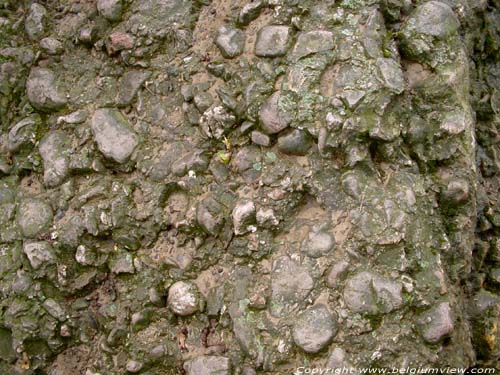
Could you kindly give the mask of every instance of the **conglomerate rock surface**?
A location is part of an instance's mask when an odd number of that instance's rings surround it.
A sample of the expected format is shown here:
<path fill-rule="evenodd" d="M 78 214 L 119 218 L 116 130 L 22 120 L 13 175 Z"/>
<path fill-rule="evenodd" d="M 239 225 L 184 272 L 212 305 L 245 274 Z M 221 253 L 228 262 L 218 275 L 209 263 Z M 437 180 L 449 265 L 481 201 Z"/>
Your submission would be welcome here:
<path fill-rule="evenodd" d="M 0 0 L 0 374 L 101 375 L 130 373 L 208 375 L 292 374 L 297 367 L 500 367 L 500 5 L 497 0 L 61 0 L 32 1 Z"/>

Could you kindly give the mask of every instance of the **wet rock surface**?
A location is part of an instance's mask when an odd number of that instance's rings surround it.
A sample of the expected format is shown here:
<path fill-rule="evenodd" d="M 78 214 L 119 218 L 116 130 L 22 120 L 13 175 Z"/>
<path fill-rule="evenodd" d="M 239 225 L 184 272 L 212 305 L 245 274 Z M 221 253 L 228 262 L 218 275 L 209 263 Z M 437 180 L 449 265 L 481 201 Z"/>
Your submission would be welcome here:
<path fill-rule="evenodd" d="M 166 0 L 26 1 L 0 0 L 0 374 L 114 375 L 119 374 L 214 375 L 289 374 L 302 365 L 314 368 L 500 367 L 500 204 L 499 195 L 500 37 L 498 4 L 493 1 L 402 1 Z"/>

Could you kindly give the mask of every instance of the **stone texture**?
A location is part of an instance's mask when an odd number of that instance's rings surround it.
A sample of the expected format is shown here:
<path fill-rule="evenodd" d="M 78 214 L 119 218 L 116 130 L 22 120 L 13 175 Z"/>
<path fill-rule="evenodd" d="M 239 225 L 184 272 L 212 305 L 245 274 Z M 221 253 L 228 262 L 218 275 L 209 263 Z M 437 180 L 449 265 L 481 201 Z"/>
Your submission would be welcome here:
<path fill-rule="evenodd" d="M 296 309 L 300 303 L 302 303 L 313 287 L 314 281 L 307 269 L 289 258 L 284 256 L 275 260 L 273 264 L 273 268 L 271 276 L 271 283 L 270 312 L 272 316 L 279 317 L 285 316 Z"/>
<path fill-rule="evenodd" d="M 116 109 L 103 108 L 95 111 L 92 120 L 92 129 L 96 143 L 99 149 L 105 157 L 119 163 L 123 163 L 128 160 L 139 142 L 139 138 L 125 117 Z"/>
<path fill-rule="evenodd" d="M 200 301 L 199 291 L 195 285 L 191 283 L 179 281 L 170 286 L 168 293 L 168 297 L 167 304 L 171 311 L 177 315 L 182 316 L 186 316 L 194 314 L 199 309 Z"/>
<path fill-rule="evenodd" d="M 237 202 L 232 212 L 234 232 L 237 235 L 241 235 L 247 233 L 251 230 L 251 225 L 255 224 L 256 216 L 256 210 L 255 205 L 251 200 Z"/>
<path fill-rule="evenodd" d="M 454 331 L 454 325 L 450 305 L 448 302 L 441 302 L 421 315 L 418 322 L 420 326 L 422 336 L 427 342 L 436 343 L 443 339 Z"/>
<path fill-rule="evenodd" d="M 42 200 L 33 198 L 26 198 L 21 201 L 17 209 L 17 215 L 16 213 L 17 222 L 24 236 L 31 238 L 35 237 L 41 232 L 48 229 L 51 223 L 52 223 L 53 215 L 52 209 L 49 204 Z"/>
<path fill-rule="evenodd" d="M 26 18 L 25 25 L 25 30 L 28 36 L 32 40 L 36 40 L 43 36 L 46 27 L 47 21 L 48 16 L 46 8 L 41 5 L 37 3 L 32 3 L 29 9 L 29 12 Z"/>
<path fill-rule="evenodd" d="M 274 134 L 279 132 L 283 130 L 288 127 L 292 119 L 290 113 L 286 113 L 280 106 L 281 96 L 281 92 L 277 91 L 270 96 L 260 109 L 259 114 L 260 123 L 264 131 L 268 134 Z"/>
<path fill-rule="evenodd" d="M 64 131 L 54 131 L 47 134 L 40 142 L 39 149 L 44 165 L 44 184 L 49 187 L 54 187 L 60 184 L 68 177 L 69 171 L 69 157 L 72 150 L 70 139 Z"/>
<path fill-rule="evenodd" d="M 312 54 L 324 51 L 332 50 L 334 47 L 333 33 L 329 31 L 321 30 L 313 30 L 315 31 L 303 32 L 298 34 L 296 42 L 291 52 L 290 58 L 293 60 L 298 60 L 303 57 L 308 56 Z"/>
<path fill-rule="evenodd" d="M 215 42 L 224 57 L 229 59 L 234 58 L 242 54 L 244 49 L 245 41 L 245 36 L 244 32 L 238 29 L 223 26 L 218 30 L 218 34 Z"/>
<path fill-rule="evenodd" d="M 42 241 L 26 241 L 23 245 L 23 251 L 28 258 L 31 265 L 34 269 L 38 269 L 42 266 L 48 264 L 53 264 L 56 259 L 53 250 L 52 246 L 48 242 Z"/>
<path fill-rule="evenodd" d="M 188 361 L 184 363 L 184 369 L 188 375 L 230 375 L 231 367 L 229 358 L 221 356 L 214 356 L 201 356 Z"/>
<path fill-rule="evenodd" d="M 290 28 L 287 26 L 273 26 L 266 26 L 259 30 L 255 46 L 255 54 L 260 57 L 276 57 L 285 55 L 288 48 L 290 33 Z"/>
<path fill-rule="evenodd" d="M 293 339 L 296 345 L 306 352 L 309 353 L 316 353 L 325 347 L 330 342 L 337 332 L 336 323 L 326 306 L 320 304 L 309 308 L 300 314 L 294 324 L 293 329 Z"/>
<path fill-rule="evenodd" d="M 98 0 L 97 4 L 97 8 L 100 14 L 108 20 L 112 22 L 116 22 L 121 20 L 123 9 L 123 5 L 122 0 Z"/>
<path fill-rule="evenodd" d="M 64 93 L 56 84 L 56 78 L 55 74 L 52 70 L 44 68 L 32 68 L 26 84 L 26 89 L 28 98 L 34 107 L 43 111 L 52 111 L 61 109 L 68 103 Z"/>

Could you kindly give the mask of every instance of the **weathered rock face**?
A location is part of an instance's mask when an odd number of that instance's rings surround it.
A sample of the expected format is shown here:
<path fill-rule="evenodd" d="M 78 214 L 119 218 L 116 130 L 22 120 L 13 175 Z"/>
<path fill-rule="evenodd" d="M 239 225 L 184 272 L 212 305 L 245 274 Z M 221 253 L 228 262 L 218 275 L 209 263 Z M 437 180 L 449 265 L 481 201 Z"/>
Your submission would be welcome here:
<path fill-rule="evenodd" d="M 0 374 L 105 375 L 125 374 L 212 375 L 290 374 L 325 369 L 359 369 L 500 367 L 500 132 L 500 34 L 498 1 L 448 0 L 267 0 L 162 0 L 28 1 L 0 0 Z"/>

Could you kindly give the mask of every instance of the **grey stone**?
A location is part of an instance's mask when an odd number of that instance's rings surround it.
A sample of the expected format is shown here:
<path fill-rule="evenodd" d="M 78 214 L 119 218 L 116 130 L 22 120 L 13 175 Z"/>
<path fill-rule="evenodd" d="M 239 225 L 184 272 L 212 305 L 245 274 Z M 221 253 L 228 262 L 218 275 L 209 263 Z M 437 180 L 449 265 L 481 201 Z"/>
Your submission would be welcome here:
<path fill-rule="evenodd" d="M 243 6 L 239 14 L 238 19 L 239 23 L 243 25 L 248 25 L 252 21 L 258 17 L 264 5 L 264 2 L 260 0 L 255 0 L 249 2 Z"/>
<path fill-rule="evenodd" d="M 376 62 L 379 72 L 381 79 L 384 85 L 395 93 L 399 94 L 404 91 L 404 78 L 402 70 L 399 64 L 394 60 L 390 58 L 377 58 Z"/>
<path fill-rule="evenodd" d="M 126 364 L 126 368 L 127 372 L 132 373 L 138 373 L 142 370 L 143 366 L 143 363 L 135 360 L 128 360 Z"/>
<path fill-rule="evenodd" d="M 312 231 L 308 233 L 308 238 L 304 240 L 302 245 L 302 249 L 307 255 L 311 257 L 316 258 L 327 255 L 333 248 L 335 243 L 334 236 L 324 231 Z"/>
<path fill-rule="evenodd" d="M 469 185 L 467 181 L 463 179 L 452 179 L 447 185 L 442 194 L 443 199 L 448 203 L 455 204 L 462 204 L 466 202 L 469 198 L 470 194 L 470 190 Z"/>
<path fill-rule="evenodd" d="M 260 57 L 276 57 L 285 55 L 288 48 L 290 33 L 290 28 L 287 26 L 265 26 L 259 30 L 256 41 L 255 48 L 255 54 Z"/>
<path fill-rule="evenodd" d="M 112 22 L 116 22 L 121 20 L 122 16 L 123 8 L 122 0 L 98 0 L 97 4 L 97 8 L 99 12 L 103 17 Z"/>
<path fill-rule="evenodd" d="M 294 129 L 283 134 L 278 137 L 278 149 L 282 152 L 286 154 L 297 155 L 306 155 L 312 143 L 311 138 L 304 130 Z"/>
<path fill-rule="evenodd" d="M 403 306 L 402 291 L 402 284 L 369 272 L 363 271 L 348 279 L 344 291 L 344 299 L 349 309 L 358 313 L 366 313 L 370 314 L 387 313 Z"/>
<path fill-rule="evenodd" d="M 60 125 L 65 123 L 68 124 L 78 124 L 82 123 L 86 121 L 88 117 L 88 111 L 84 110 L 78 110 L 76 111 L 71 113 L 67 115 L 61 116 L 57 118 L 57 125 Z"/>
<path fill-rule="evenodd" d="M 130 105 L 134 99 L 137 93 L 146 80 L 150 78 L 151 74 L 151 71 L 135 70 L 130 70 L 125 73 L 120 80 L 119 89 L 117 97 L 116 102 L 118 106 L 123 107 Z"/>
<path fill-rule="evenodd" d="M 464 132 L 467 127 L 467 123 L 465 118 L 465 114 L 461 111 L 454 112 L 450 112 L 445 115 L 443 120 L 440 125 L 440 129 L 442 130 L 447 134 L 453 136 L 458 135 Z"/>
<path fill-rule="evenodd" d="M 305 299 L 308 296 L 314 285 L 314 281 L 306 268 L 298 264 L 286 256 L 282 256 L 274 261 L 271 277 L 271 294 L 269 308 L 271 315 L 275 317 L 282 317 L 287 315 L 298 307 Z"/>
<path fill-rule="evenodd" d="M 46 264 L 53 264 L 56 260 L 52 246 L 48 242 L 42 241 L 25 241 L 23 245 L 23 251 L 27 257 L 33 269 L 38 269 L 42 266 Z"/>
<path fill-rule="evenodd" d="M 26 85 L 27 96 L 32 105 L 39 110 L 48 111 L 54 111 L 62 108 L 67 104 L 67 100 L 62 90 L 57 86 L 55 81 L 56 79 L 54 72 L 52 70 L 44 68 L 38 68 L 36 67 L 31 69 Z"/>
<path fill-rule="evenodd" d="M 267 134 L 274 134 L 279 132 L 283 130 L 288 127 L 292 119 L 292 115 L 288 113 L 282 108 L 280 108 L 282 93 L 279 91 L 273 93 L 261 107 L 259 111 L 259 117 L 262 128 Z"/>
<path fill-rule="evenodd" d="M 40 41 L 40 46 L 47 54 L 52 55 L 61 55 L 64 50 L 63 44 L 58 40 L 54 38 L 48 37 L 44 38 Z"/>
<path fill-rule="evenodd" d="M 307 309 L 298 316 L 292 330 L 294 343 L 307 353 L 316 353 L 328 345 L 337 332 L 336 323 L 328 309 L 323 304 L 318 304 Z"/>
<path fill-rule="evenodd" d="M 324 51 L 331 50 L 334 48 L 333 33 L 329 31 L 321 30 L 313 30 L 315 31 L 303 32 L 298 35 L 297 40 L 291 53 L 290 58 L 292 60 L 298 60 L 303 57 L 316 53 Z"/>
<path fill-rule="evenodd" d="M 106 158 L 111 159 L 118 163 L 123 163 L 127 161 L 138 144 L 139 140 L 137 135 L 125 117 L 116 109 L 103 108 L 95 111 L 92 120 L 92 130 L 99 149 Z"/>
<path fill-rule="evenodd" d="M 339 278 L 346 272 L 349 266 L 348 262 L 344 260 L 335 263 L 331 268 L 327 276 L 327 285 L 332 288 L 333 288 L 337 287 L 337 283 Z"/>
<path fill-rule="evenodd" d="M 243 31 L 235 28 L 231 28 L 223 26 L 219 28 L 217 36 L 215 42 L 224 57 L 230 59 L 238 56 L 242 54 L 244 49 L 245 43 L 245 35 Z"/>
<path fill-rule="evenodd" d="M 189 282 L 179 281 L 170 286 L 168 293 L 167 304 L 170 309 L 174 314 L 182 316 L 186 316 L 194 314 L 199 309 L 200 305 L 200 296 L 199 292 L 195 284 Z"/>
<path fill-rule="evenodd" d="M 251 136 L 252 142 L 257 145 L 265 147 L 269 147 L 271 143 L 271 140 L 269 136 L 259 131 L 255 130 L 256 131 L 252 131 Z"/>
<path fill-rule="evenodd" d="M 221 356 L 210 356 L 200 356 L 190 360 L 184 363 L 183 367 L 187 374 L 188 375 L 230 375 L 231 371 L 231 367 L 229 358 Z"/>
<path fill-rule="evenodd" d="M 66 319 L 66 313 L 65 311 L 58 302 L 51 298 L 47 298 L 43 303 L 43 306 L 48 313 L 53 317 L 60 321 L 65 321 Z"/>
<path fill-rule="evenodd" d="M 28 15 L 25 22 L 25 30 L 28 36 L 32 40 L 36 40 L 43 36 L 46 27 L 48 14 L 46 9 L 41 5 L 37 3 L 33 3 L 30 7 Z"/>
<path fill-rule="evenodd" d="M 36 139 L 37 129 L 41 123 L 41 119 L 39 115 L 32 115 L 18 122 L 9 130 L 7 147 L 10 152 L 15 152 L 25 145 L 34 143 Z"/>
<path fill-rule="evenodd" d="M 211 197 L 208 197 L 199 203 L 197 207 L 196 214 L 196 218 L 198 223 L 203 230 L 209 234 L 213 235 L 217 235 L 220 231 L 224 223 L 223 208 L 221 204 Z"/>
<path fill-rule="evenodd" d="M 207 92 L 201 92 L 194 96 L 194 102 L 198 110 L 202 113 L 206 111 L 213 103 L 214 102 L 213 98 L 211 94 Z"/>
<path fill-rule="evenodd" d="M 48 133 L 40 142 L 39 151 L 44 163 L 44 184 L 49 187 L 54 187 L 60 185 L 67 177 L 69 173 L 69 161 L 68 157 L 72 150 L 70 139 L 65 132 L 56 130 Z"/>
<path fill-rule="evenodd" d="M 51 206 L 42 200 L 33 198 L 26 198 L 21 201 L 18 207 L 16 217 L 17 222 L 24 236 L 32 238 L 44 230 L 48 229 L 51 223 L 52 223 L 53 215 Z"/>
<path fill-rule="evenodd" d="M 328 359 L 326 367 L 333 370 L 338 370 L 336 369 L 342 370 L 345 368 L 349 369 L 349 373 L 355 375 L 359 374 L 357 368 L 353 367 L 351 363 L 347 359 L 347 353 L 341 348 L 336 347 L 331 353 Z"/>
<path fill-rule="evenodd" d="M 421 333 L 424 340 L 430 343 L 437 343 L 453 332 L 454 326 L 450 305 L 448 302 L 441 302 L 419 316 L 418 323 L 420 327 Z"/>
<path fill-rule="evenodd" d="M 233 224 L 234 228 L 234 232 L 236 235 L 240 235 L 248 233 L 250 231 L 249 226 L 255 224 L 256 218 L 256 211 L 255 204 L 250 200 L 244 200 L 236 203 L 236 205 L 233 210 L 232 213 Z"/>
<path fill-rule="evenodd" d="M 415 22 L 415 28 L 416 32 L 442 38 L 446 37 L 457 30 L 460 24 L 457 17 L 449 6 L 443 2 L 437 1 L 430 1 L 420 5 L 414 12 L 409 22 Z"/>
<path fill-rule="evenodd" d="M 183 156 L 179 159 L 172 163 L 171 170 L 174 175 L 179 176 L 183 176 L 190 171 L 199 172 L 203 172 L 207 170 L 209 163 L 209 159 L 205 151 L 201 150 L 196 150 Z"/>
<path fill-rule="evenodd" d="M 125 252 L 120 252 L 110 261 L 110 270 L 115 274 L 131 274 L 135 273 L 135 269 L 133 260 L 133 256 L 129 253 Z"/>

